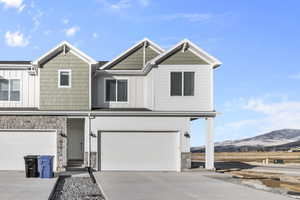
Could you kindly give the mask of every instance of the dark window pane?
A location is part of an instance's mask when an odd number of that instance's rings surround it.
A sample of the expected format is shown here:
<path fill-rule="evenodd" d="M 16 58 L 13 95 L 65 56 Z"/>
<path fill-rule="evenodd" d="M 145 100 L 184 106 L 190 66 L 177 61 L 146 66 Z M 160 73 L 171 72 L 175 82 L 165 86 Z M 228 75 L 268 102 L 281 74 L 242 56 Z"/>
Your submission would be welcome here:
<path fill-rule="evenodd" d="M 3 101 L 8 101 L 8 87 L 9 81 L 5 79 L 0 79 L 0 100 Z"/>
<path fill-rule="evenodd" d="M 180 72 L 171 72 L 171 96 L 182 96 L 182 73 Z"/>
<path fill-rule="evenodd" d="M 194 72 L 184 72 L 184 96 L 194 96 Z"/>
<path fill-rule="evenodd" d="M 119 101 L 126 102 L 127 100 L 127 80 L 118 80 L 117 89 L 118 92 L 117 97 L 117 101 Z"/>
<path fill-rule="evenodd" d="M 63 86 L 70 86 L 70 79 L 69 81 L 70 77 L 69 75 L 71 74 L 68 72 L 60 72 L 60 85 Z"/>
<path fill-rule="evenodd" d="M 10 101 L 19 101 L 20 99 L 20 80 L 16 80 L 16 79 L 14 80 L 10 80 Z"/>
<path fill-rule="evenodd" d="M 106 101 L 116 101 L 116 80 L 106 80 Z"/>

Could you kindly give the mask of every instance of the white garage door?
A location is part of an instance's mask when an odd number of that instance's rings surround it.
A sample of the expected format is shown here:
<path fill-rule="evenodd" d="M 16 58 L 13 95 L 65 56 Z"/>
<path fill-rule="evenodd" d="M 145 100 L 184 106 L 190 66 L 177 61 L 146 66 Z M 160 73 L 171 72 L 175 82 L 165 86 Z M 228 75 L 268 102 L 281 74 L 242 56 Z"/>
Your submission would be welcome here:
<path fill-rule="evenodd" d="M 103 132 L 99 134 L 99 157 L 100 155 L 99 162 L 100 170 L 127 170 L 132 171 L 136 170 L 155 171 L 179 171 L 180 166 L 179 161 L 180 157 L 179 150 L 179 132 Z"/>
<path fill-rule="evenodd" d="M 38 131 L 0 131 L 0 170 L 25 170 L 24 160 L 24 156 L 29 155 L 54 155 L 54 169 L 56 169 L 56 154 L 57 150 L 56 143 L 56 132 Z"/>

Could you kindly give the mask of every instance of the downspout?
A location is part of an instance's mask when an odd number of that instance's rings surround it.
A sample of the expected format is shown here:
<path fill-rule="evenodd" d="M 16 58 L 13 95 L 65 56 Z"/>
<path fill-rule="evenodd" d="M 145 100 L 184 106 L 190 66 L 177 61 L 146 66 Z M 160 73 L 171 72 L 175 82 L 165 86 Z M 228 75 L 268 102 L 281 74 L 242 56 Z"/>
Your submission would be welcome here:
<path fill-rule="evenodd" d="M 88 167 L 91 167 L 91 133 L 92 135 L 91 130 L 91 114 L 89 111 L 88 115 L 89 123 L 89 130 L 88 135 L 89 133 L 88 137 L 89 135 L 89 140 L 88 155 Z"/>

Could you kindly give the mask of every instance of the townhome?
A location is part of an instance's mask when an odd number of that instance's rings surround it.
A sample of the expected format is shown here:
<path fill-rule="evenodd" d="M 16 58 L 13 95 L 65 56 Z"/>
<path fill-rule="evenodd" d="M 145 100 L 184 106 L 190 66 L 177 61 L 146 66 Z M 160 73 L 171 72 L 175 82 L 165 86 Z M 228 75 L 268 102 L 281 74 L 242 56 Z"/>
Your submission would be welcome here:
<path fill-rule="evenodd" d="M 213 98 L 213 70 L 220 66 L 220 62 L 190 41 L 185 39 L 166 51 L 148 39 L 143 39 L 109 62 L 95 60 L 67 42 L 61 43 L 34 61 L 0 61 L 0 170 L 24 170 L 23 156 L 28 155 L 54 155 L 54 171 L 63 171 L 73 166 L 81 167 L 90 166 L 97 170 L 142 170 L 179 171 L 191 167 L 190 139 L 191 131 L 191 121 L 198 118 L 203 118 L 206 122 L 206 131 L 193 134 L 205 134 L 206 140 L 206 169 L 214 169 L 213 122 L 216 115 Z"/>

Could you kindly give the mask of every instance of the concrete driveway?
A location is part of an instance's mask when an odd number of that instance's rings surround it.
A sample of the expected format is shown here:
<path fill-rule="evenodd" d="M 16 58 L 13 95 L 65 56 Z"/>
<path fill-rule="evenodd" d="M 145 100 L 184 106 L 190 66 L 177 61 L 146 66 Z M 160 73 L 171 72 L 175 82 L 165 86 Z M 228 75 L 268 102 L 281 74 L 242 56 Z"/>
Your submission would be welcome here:
<path fill-rule="evenodd" d="M 226 175 L 209 172 L 184 172 L 180 173 L 172 172 L 96 172 L 95 176 L 103 191 L 108 200 L 145 200 L 143 199 L 152 200 L 232 200 L 264 200 L 268 199 L 277 200 L 289 200 L 290 198 L 281 195 L 254 189 L 244 186 L 223 181 L 215 178 L 225 178 Z"/>
<path fill-rule="evenodd" d="M 19 171 L 0 171 L 0 199 L 7 200 L 47 200 L 55 183 L 56 179 L 56 178 L 51 179 L 29 178 L 25 178 L 25 172 Z"/>

